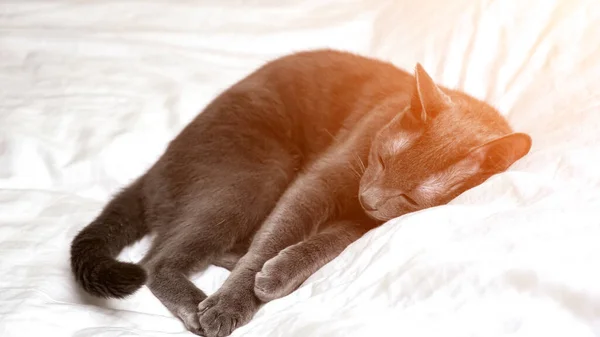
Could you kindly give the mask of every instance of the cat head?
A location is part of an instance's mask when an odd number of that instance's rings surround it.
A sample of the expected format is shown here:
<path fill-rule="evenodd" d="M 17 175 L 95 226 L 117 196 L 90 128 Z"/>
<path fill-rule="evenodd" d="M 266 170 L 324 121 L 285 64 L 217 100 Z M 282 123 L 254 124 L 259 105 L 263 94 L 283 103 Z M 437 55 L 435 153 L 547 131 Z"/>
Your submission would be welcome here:
<path fill-rule="evenodd" d="M 378 220 L 385 221 L 410 212 L 447 203 L 465 191 L 480 184 L 493 175 L 505 171 L 516 161 L 528 153 L 531 147 L 531 139 L 527 134 L 513 132 L 504 118 L 492 107 L 461 92 L 442 88 L 436 85 L 419 63 L 415 69 L 415 89 L 409 106 L 378 132 L 371 146 L 367 167 L 360 181 L 359 198 L 362 206 L 369 216 Z"/>

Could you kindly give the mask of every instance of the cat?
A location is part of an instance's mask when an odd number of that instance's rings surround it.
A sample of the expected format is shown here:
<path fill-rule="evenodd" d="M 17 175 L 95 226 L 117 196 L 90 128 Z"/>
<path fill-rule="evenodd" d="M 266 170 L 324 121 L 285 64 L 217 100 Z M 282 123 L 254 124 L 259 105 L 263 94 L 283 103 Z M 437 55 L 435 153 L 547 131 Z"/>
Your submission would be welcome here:
<path fill-rule="evenodd" d="M 504 171 L 530 151 L 532 139 L 527 134 L 513 132 L 507 122 L 493 107 L 462 92 L 436 85 L 420 64 L 416 64 L 414 76 L 388 63 L 346 52 L 331 50 L 312 50 L 287 55 L 267 63 L 216 97 L 170 144 L 158 161 L 143 175 L 115 196 L 92 222 L 75 236 L 71 246 L 71 266 L 77 283 L 90 294 L 101 297 L 123 298 L 146 284 L 155 296 L 194 333 L 211 337 L 226 336 L 250 320 L 261 304 L 289 294 L 302 284 L 308 277 L 368 231 L 391 219 L 407 213 L 446 203 L 465 191 L 480 184 L 493 175 Z M 208 297 L 188 279 L 189 275 L 206 268 L 210 263 L 232 271 L 220 289 Z M 121 249 L 150 233 L 156 234 L 150 250 L 138 265 L 115 260 Z"/>

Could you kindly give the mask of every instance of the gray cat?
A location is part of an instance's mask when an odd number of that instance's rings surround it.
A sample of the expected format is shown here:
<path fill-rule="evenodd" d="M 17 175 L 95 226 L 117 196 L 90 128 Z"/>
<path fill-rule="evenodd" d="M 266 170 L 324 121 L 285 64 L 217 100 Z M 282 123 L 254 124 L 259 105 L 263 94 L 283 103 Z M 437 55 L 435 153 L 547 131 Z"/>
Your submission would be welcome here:
<path fill-rule="evenodd" d="M 527 134 L 513 132 L 501 115 L 490 106 L 461 92 L 437 86 L 419 64 L 413 76 L 390 64 L 344 52 L 322 50 L 297 53 L 270 62 L 222 93 L 171 142 L 162 157 L 142 176 L 112 199 L 97 218 L 76 236 L 71 247 L 71 265 L 77 281 L 88 293 L 102 297 L 124 298 L 146 284 L 156 297 L 194 333 L 210 337 L 225 336 L 250 320 L 260 304 L 289 294 L 313 273 L 369 230 L 392 218 L 414 211 L 446 203 L 468 189 L 505 170 L 530 150 L 531 140 Z M 188 275 L 206 268 L 210 263 L 230 269 L 231 275 L 216 293 L 208 297 L 188 279 Z M 149 233 L 156 233 L 152 248 L 139 265 L 117 261 L 120 250 Z"/>

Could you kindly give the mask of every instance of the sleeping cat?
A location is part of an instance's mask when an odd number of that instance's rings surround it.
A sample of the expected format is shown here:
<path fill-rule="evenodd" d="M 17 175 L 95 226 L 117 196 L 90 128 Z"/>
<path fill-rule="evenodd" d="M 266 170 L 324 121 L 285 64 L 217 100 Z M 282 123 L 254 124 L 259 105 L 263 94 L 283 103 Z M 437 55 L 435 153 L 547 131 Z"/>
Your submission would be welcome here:
<path fill-rule="evenodd" d="M 437 86 L 421 66 L 417 64 L 414 77 L 390 64 L 348 53 L 329 50 L 294 53 L 268 63 L 221 94 L 172 141 L 163 155 L 146 173 L 114 197 L 95 220 L 76 236 L 71 247 L 71 265 L 77 281 L 90 295 L 123 298 L 146 284 L 155 296 L 194 333 L 211 337 L 227 335 L 250 320 L 260 304 L 289 294 L 313 273 L 369 230 L 388 220 L 413 211 L 444 204 L 493 175 L 503 171 L 529 151 L 532 141 L 526 134 L 513 132 L 505 120 L 492 107 L 461 92 Z M 230 269 L 231 275 L 217 292 L 208 297 L 188 279 L 188 275 L 206 268 L 210 263 Z M 156 233 L 151 249 L 139 265 L 116 261 L 119 250 L 148 234 Z"/>

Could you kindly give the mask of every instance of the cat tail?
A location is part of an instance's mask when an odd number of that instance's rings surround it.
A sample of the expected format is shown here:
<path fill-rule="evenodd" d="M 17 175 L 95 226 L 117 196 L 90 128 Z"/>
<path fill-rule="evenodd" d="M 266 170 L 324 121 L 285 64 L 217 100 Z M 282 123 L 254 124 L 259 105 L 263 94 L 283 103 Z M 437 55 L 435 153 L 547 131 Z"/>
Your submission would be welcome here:
<path fill-rule="evenodd" d="M 133 293 L 146 283 L 147 276 L 145 270 L 136 264 L 117 261 L 115 258 L 124 247 L 142 238 L 149 230 L 144 221 L 144 213 L 141 188 L 142 180 L 140 179 L 120 192 L 107 204 L 98 217 L 80 232 L 73 240 L 71 246 L 71 267 L 76 280 L 86 292 L 99 297 L 108 298 L 122 298 Z"/>

